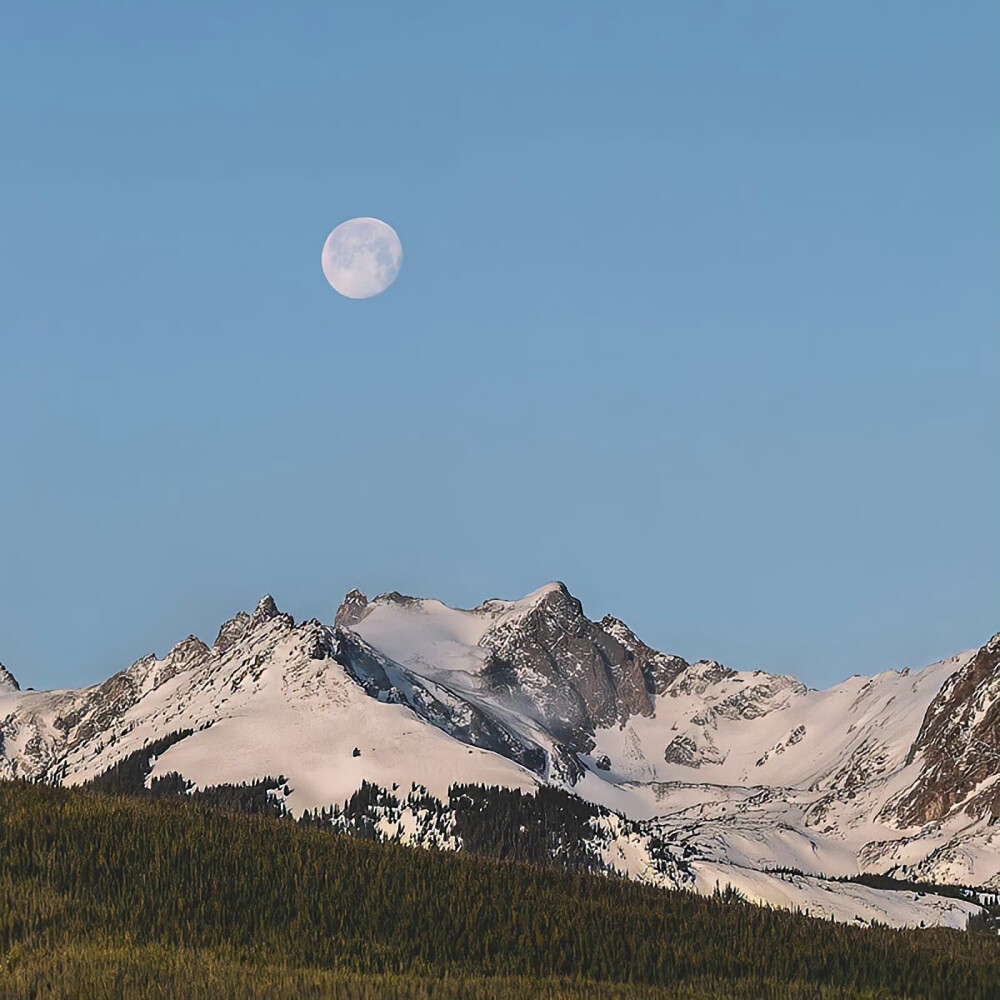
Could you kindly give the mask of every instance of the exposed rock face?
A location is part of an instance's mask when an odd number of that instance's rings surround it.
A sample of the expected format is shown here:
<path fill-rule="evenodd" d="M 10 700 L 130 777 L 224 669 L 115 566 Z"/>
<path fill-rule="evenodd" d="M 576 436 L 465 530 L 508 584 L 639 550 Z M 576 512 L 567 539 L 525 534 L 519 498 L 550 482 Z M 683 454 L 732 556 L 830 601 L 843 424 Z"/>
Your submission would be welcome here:
<path fill-rule="evenodd" d="M 213 649 L 220 654 L 225 652 L 240 642 L 253 630 L 263 623 L 276 619 L 280 619 L 289 626 L 295 625 L 292 615 L 283 614 L 278 610 L 275 600 L 270 594 L 261 598 L 252 616 L 242 610 L 221 626 L 214 644 Z"/>
<path fill-rule="evenodd" d="M 343 628 L 347 628 L 359 622 L 367 612 L 369 604 L 367 597 L 359 590 L 355 588 L 348 592 L 344 600 L 338 609 L 335 620 L 335 626 Z"/>
<path fill-rule="evenodd" d="M 698 747 L 694 739 L 686 735 L 677 735 L 664 750 L 664 760 L 668 763 L 674 763 L 692 767 L 699 767 L 702 762 Z"/>
<path fill-rule="evenodd" d="M 600 621 L 601 628 L 615 639 L 635 657 L 645 682 L 646 690 L 653 696 L 663 694 L 678 676 L 689 667 L 688 662 L 679 656 L 661 653 L 642 642 L 626 624 L 613 616 L 607 615 Z"/>
<path fill-rule="evenodd" d="M 960 670 L 947 681 L 926 711 L 920 731 L 909 752 L 908 763 L 921 754 L 923 766 L 920 776 L 891 812 L 902 825 L 919 825 L 941 819 L 961 802 L 969 815 L 989 818 L 991 823 L 1000 819 L 1000 783 L 994 782 L 977 792 L 979 785 L 1000 774 L 1000 636 L 999 632 Z"/>
<path fill-rule="evenodd" d="M 96 687 L 69 693 L 64 710 L 57 715 L 54 721 L 55 728 L 63 733 L 67 750 L 114 730 L 115 722 L 146 695 L 181 673 L 195 670 L 206 665 L 211 657 L 211 651 L 198 637 L 190 636 L 172 648 L 161 662 L 152 654 L 142 658 Z"/>
<path fill-rule="evenodd" d="M 206 664 L 211 657 L 211 650 L 204 642 L 194 635 L 190 635 L 170 651 L 160 667 L 151 677 L 147 678 L 147 685 L 155 689 L 180 673 L 196 669 Z"/>
<path fill-rule="evenodd" d="M 19 684 L 11 672 L 0 662 L 0 694 L 7 692 L 15 692 L 20 690 Z"/>
<path fill-rule="evenodd" d="M 420 599 L 410 596 L 402 594 L 397 591 L 393 591 L 385 594 L 378 595 L 375 599 L 376 602 L 381 602 L 399 605 L 404 607 L 420 605 Z"/>
<path fill-rule="evenodd" d="M 594 728 L 625 721 L 631 714 L 652 715 L 652 708 L 639 658 L 605 630 L 585 617 L 581 604 L 561 583 L 552 585 L 533 608 L 519 618 L 502 621 L 488 629 L 479 643 L 493 655 L 488 668 L 491 676 L 516 679 L 517 689 L 531 695 L 540 705 L 553 730 L 576 748 L 588 750 L 586 735 L 593 734 Z"/>
<path fill-rule="evenodd" d="M 260 601 L 249 622 L 249 630 L 253 629 L 264 622 L 279 618 L 290 626 L 294 625 L 293 616 L 279 612 L 273 597 L 266 594 Z"/>
<path fill-rule="evenodd" d="M 724 680 L 734 676 L 736 672 L 713 660 L 700 660 L 688 668 L 669 685 L 667 690 L 674 697 L 693 694 L 702 695 L 712 687 Z"/>
<path fill-rule="evenodd" d="M 780 675 L 762 675 L 761 680 L 722 700 L 713 706 L 713 714 L 719 718 L 750 720 L 761 717 L 773 709 L 775 702 L 782 694 L 803 695 L 807 690 L 806 686 L 794 678 Z M 715 677 L 714 669 L 722 666 L 709 661 L 709 665 Z"/>
<path fill-rule="evenodd" d="M 251 616 L 245 612 L 241 611 L 234 617 L 223 624 L 220 629 L 213 647 L 220 652 L 224 652 L 240 641 L 246 634 L 250 626 Z"/>

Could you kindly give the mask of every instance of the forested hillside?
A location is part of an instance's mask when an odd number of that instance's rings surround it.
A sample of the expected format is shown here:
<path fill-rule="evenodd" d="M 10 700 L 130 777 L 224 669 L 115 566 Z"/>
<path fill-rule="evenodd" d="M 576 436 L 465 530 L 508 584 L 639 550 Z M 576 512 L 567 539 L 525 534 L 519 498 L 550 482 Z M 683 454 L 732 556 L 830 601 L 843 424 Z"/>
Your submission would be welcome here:
<path fill-rule="evenodd" d="M 357 997 L 465 997 L 776 998 L 908 998 L 990 1000 L 1000 994 L 1000 945 L 993 936 L 941 930 L 863 929 L 591 875 L 370 842 L 268 816 L 241 816 L 185 801 L 128 798 L 17 783 L 0 783 L 0 993 L 7 1000 L 58 997 Z"/>

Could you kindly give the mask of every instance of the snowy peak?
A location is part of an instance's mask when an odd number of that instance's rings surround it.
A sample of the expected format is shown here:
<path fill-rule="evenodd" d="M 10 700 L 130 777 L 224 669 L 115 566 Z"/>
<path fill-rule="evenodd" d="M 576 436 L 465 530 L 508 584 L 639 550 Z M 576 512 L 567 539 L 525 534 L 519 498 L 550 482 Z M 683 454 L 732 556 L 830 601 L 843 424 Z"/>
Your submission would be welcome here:
<path fill-rule="evenodd" d="M 582 603 L 572 595 L 565 583 L 561 581 L 551 581 L 518 601 L 510 602 L 513 606 L 522 611 L 533 610 L 545 605 L 556 606 L 571 605 L 577 615 L 583 615 Z"/>
<path fill-rule="evenodd" d="M 521 615 L 535 608 L 550 598 L 569 598 L 575 600 L 564 583 L 560 581 L 552 581 L 521 598 L 516 600 L 508 600 L 497 598 L 491 598 L 471 609 L 472 613 L 482 614 L 494 618 L 503 615 Z"/>
<path fill-rule="evenodd" d="M 245 636 L 250 627 L 252 617 L 247 613 L 241 610 L 237 615 L 227 621 L 221 626 L 213 647 L 219 653 L 225 652 Z"/>
<path fill-rule="evenodd" d="M 249 624 L 249 630 L 253 630 L 263 623 L 278 618 L 286 619 L 288 624 L 294 624 L 294 621 L 290 615 L 283 615 L 278 609 L 274 599 L 271 595 L 265 595 L 259 602 L 256 609 L 251 617 Z"/>
<path fill-rule="evenodd" d="M 289 626 L 294 625 L 294 619 L 289 615 L 280 612 L 273 597 L 265 594 L 260 600 L 252 615 L 244 611 L 240 611 L 221 626 L 213 647 L 216 653 L 221 655 L 242 641 L 252 632 L 261 626 L 277 619 Z"/>
<path fill-rule="evenodd" d="M 345 597 L 336 614 L 335 623 L 337 627 L 349 627 L 360 621 L 366 612 L 369 605 L 368 599 L 359 589 L 353 588 Z"/>
<path fill-rule="evenodd" d="M 157 686 L 164 683 L 180 673 L 196 669 L 206 664 L 211 655 L 211 650 L 198 636 L 191 635 L 172 648 L 165 658 L 156 680 Z"/>
<path fill-rule="evenodd" d="M 564 739 L 569 738 L 583 750 L 597 726 L 609 725 L 635 715 L 652 715 L 652 706 L 639 659 L 611 634 L 585 616 L 581 603 L 562 583 L 553 583 L 513 606 L 517 613 L 508 613 L 486 631 L 478 643 L 492 654 L 492 667 L 497 675 L 513 679 L 519 691 L 531 692 L 550 724 L 559 724 Z"/>
<path fill-rule="evenodd" d="M 20 690 L 19 684 L 13 674 L 0 662 L 0 694 L 11 692 L 16 692 Z"/>
<path fill-rule="evenodd" d="M 584 614 L 580 601 L 561 582 L 553 582 L 516 601 L 491 599 L 469 610 L 454 609 L 438 601 L 408 597 L 395 592 L 380 595 L 360 609 L 360 594 L 343 604 L 341 621 L 354 619 L 349 627 L 374 648 L 413 673 L 459 694 L 466 702 L 488 712 L 516 713 L 521 742 L 549 741 L 552 746 L 552 767 L 571 782 L 582 775 L 582 767 L 573 754 L 587 751 L 597 726 L 616 723 L 635 714 L 652 715 L 652 705 L 640 658 Z"/>

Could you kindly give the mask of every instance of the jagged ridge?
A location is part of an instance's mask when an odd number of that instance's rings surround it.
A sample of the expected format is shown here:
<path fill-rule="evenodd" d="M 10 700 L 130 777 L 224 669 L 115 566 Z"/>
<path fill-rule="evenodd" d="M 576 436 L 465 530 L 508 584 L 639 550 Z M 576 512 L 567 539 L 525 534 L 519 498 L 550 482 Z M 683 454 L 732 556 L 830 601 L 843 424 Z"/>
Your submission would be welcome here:
<path fill-rule="evenodd" d="M 297 624 L 268 596 L 223 624 L 212 647 L 191 635 L 161 659 L 148 655 L 95 687 L 64 692 L 21 692 L 0 673 L 0 774 L 75 783 L 93 777 L 168 732 L 190 729 L 194 735 L 169 748 L 152 764 L 151 782 L 176 771 L 196 787 L 236 784 L 275 774 L 289 775 L 289 809 L 301 812 L 345 802 L 367 781 L 385 788 L 418 786 L 445 802 L 451 785 L 477 783 L 527 791 L 546 783 L 563 787 L 643 828 L 645 841 L 617 844 L 621 873 L 654 881 L 649 845 L 655 841 L 693 857 L 696 889 L 724 877 L 752 898 L 789 900 L 850 919 L 846 907 L 857 907 L 873 919 L 959 921 L 961 913 L 923 911 L 915 900 L 898 912 L 881 912 L 884 901 L 828 899 L 814 887 L 769 876 L 770 866 L 848 876 L 859 869 L 984 884 L 1000 877 L 989 828 L 996 816 L 997 643 L 919 672 L 851 679 L 826 692 L 810 691 L 795 678 L 736 671 L 709 659 L 693 663 L 648 647 L 617 617 L 591 621 L 563 583 L 552 583 L 519 601 L 490 600 L 466 612 L 393 592 L 369 600 L 359 590 L 348 593 L 331 626 L 314 620 Z M 414 820 L 407 836 L 421 836 Z"/>

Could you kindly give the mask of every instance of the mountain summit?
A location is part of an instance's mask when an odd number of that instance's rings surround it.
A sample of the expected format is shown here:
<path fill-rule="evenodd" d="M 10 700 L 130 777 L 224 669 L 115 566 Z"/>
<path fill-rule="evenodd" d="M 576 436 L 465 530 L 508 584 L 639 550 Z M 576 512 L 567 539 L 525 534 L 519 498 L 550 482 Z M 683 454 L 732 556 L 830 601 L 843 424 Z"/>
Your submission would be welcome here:
<path fill-rule="evenodd" d="M 13 674 L 0 662 L 0 693 L 9 692 L 15 692 L 20 690 L 19 684 Z"/>
<path fill-rule="evenodd" d="M 553 582 L 517 601 L 491 599 L 467 611 L 392 591 L 369 600 L 357 589 L 347 595 L 331 625 L 313 619 L 298 624 L 268 596 L 223 624 L 212 647 L 191 635 L 162 658 L 147 656 L 94 687 L 58 692 L 20 692 L 11 675 L 0 667 L 0 775 L 79 784 L 168 735 L 175 742 L 149 762 L 149 781 L 176 771 L 198 786 L 252 781 L 271 774 L 288 777 L 284 803 L 295 814 L 342 804 L 367 783 L 387 791 L 369 820 L 376 835 L 461 848 L 461 832 L 446 819 L 454 788 L 471 784 L 530 792 L 554 784 L 584 799 L 603 866 L 635 879 L 707 891 L 727 882 L 751 898 L 847 920 L 964 925 L 968 904 L 886 892 L 823 878 L 869 872 L 904 878 L 1000 887 L 1000 855 L 994 841 L 1000 812 L 997 726 L 1000 710 L 1000 639 L 919 671 L 851 678 L 826 691 L 812 691 L 794 677 L 736 670 L 710 659 L 694 663 L 650 647 L 616 616 L 593 621 L 563 583 Z"/>

